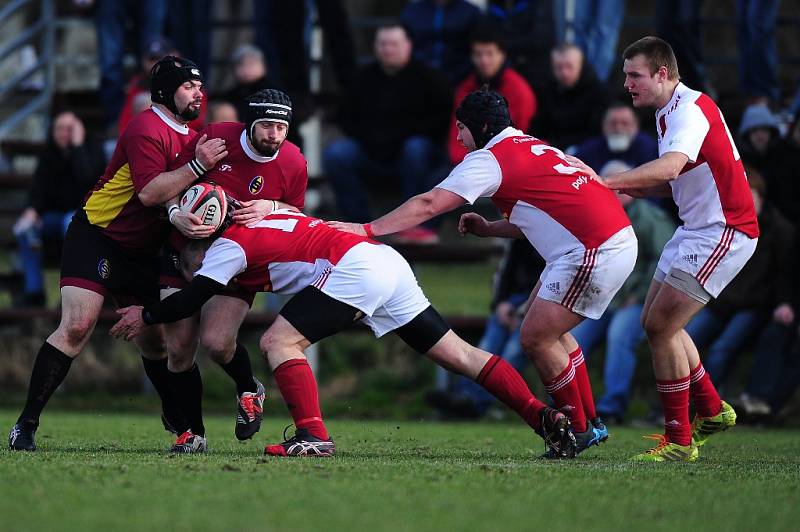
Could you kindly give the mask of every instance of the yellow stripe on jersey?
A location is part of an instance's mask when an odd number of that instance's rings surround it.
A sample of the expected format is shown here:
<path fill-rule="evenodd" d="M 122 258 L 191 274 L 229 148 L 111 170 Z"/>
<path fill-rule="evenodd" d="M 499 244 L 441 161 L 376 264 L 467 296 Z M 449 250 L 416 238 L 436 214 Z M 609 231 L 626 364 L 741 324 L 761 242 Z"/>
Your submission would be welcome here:
<path fill-rule="evenodd" d="M 129 166 L 126 164 L 119 168 L 113 177 L 98 190 L 92 192 L 84 207 L 89 223 L 105 228 L 118 216 L 135 192 Z"/>

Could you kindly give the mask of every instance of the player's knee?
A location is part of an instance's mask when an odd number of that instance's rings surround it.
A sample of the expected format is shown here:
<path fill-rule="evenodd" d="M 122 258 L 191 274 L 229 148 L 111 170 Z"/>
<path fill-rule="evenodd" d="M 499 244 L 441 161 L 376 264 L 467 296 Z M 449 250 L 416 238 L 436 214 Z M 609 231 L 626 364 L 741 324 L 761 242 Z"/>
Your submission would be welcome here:
<path fill-rule="evenodd" d="M 236 349 L 235 338 L 225 334 L 215 334 L 212 332 L 204 332 L 200 340 L 201 349 L 207 356 L 216 362 L 221 363 L 225 363 L 227 357 Z"/>
<path fill-rule="evenodd" d="M 644 318 L 643 327 L 648 338 L 651 339 L 655 339 L 663 337 L 672 333 L 674 328 L 667 316 L 654 312 L 649 312 L 647 316 Z"/>
<path fill-rule="evenodd" d="M 66 322 L 62 323 L 59 329 L 65 341 L 71 346 L 79 346 L 84 344 L 91 332 L 94 324 L 94 320 L 90 318 L 82 317 L 81 318 L 73 319 Z"/>
<path fill-rule="evenodd" d="M 521 331 L 520 336 L 520 344 L 527 355 L 531 358 L 535 357 L 536 353 L 540 352 L 543 348 L 548 339 L 544 331 L 536 328 L 529 328 L 531 329 Z"/>
<path fill-rule="evenodd" d="M 195 358 L 193 354 L 188 356 L 185 353 L 181 354 L 170 353 L 168 360 L 168 371 L 175 373 L 182 373 L 191 370 L 195 362 Z"/>

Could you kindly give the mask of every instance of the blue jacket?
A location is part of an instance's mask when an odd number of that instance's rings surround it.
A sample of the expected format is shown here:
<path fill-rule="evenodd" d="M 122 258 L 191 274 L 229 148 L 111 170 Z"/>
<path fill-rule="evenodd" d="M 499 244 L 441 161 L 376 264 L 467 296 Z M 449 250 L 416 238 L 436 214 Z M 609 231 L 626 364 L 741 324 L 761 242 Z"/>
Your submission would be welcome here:
<path fill-rule="evenodd" d="M 625 152 L 613 153 L 608 147 L 605 137 L 601 135 L 589 139 L 578 145 L 575 150 L 575 156 L 582 160 L 600 174 L 607 161 L 616 160 L 623 161 L 632 167 L 636 167 L 658 158 L 658 149 L 656 140 L 640 131 L 633 139 L 630 146 Z"/>

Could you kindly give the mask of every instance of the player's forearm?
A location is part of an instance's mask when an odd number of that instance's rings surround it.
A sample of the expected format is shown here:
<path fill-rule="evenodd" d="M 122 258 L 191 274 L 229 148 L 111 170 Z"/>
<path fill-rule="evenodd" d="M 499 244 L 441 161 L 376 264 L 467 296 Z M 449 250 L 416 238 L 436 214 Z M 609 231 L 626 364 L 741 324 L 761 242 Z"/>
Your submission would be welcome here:
<path fill-rule="evenodd" d="M 391 234 L 414 227 L 432 218 L 441 213 L 436 211 L 433 201 L 424 194 L 411 198 L 391 212 L 370 223 L 373 236 L 378 236 Z"/>
<path fill-rule="evenodd" d="M 652 188 L 659 187 L 667 184 L 678 175 L 683 165 L 678 166 L 675 161 L 665 158 L 660 158 L 644 164 L 631 170 L 603 178 L 605 185 L 612 190 Z"/>
<path fill-rule="evenodd" d="M 139 192 L 138 196 L 141 202 L 146 206 L 153 206 L 160 205 L 179 195 L 185 188 L 198 179 L 198 175 L 191 169 L 189 163 L 169 172 L 164 172 L 160 174 L 149 183 Z"/>
<path fill-rule="evenodd" d="M 195 314 L 212 297 L 224 291 L 225 286 L 209 278 L 202 276 L 196 276 L 186 288 L 174 293 L 158 303 L 146 306 L 142 312 L 142 319 L 146 324 L 171 323 L 187 318 Z"/>
<path fill-rule="evenodd" d="M 503 219 L 492 222 L 489 223 L 489 233 L 487 236 L 506 238 L 525 238 L 524 234 L 519 227 L 511 223 L 507 220 Z"/>

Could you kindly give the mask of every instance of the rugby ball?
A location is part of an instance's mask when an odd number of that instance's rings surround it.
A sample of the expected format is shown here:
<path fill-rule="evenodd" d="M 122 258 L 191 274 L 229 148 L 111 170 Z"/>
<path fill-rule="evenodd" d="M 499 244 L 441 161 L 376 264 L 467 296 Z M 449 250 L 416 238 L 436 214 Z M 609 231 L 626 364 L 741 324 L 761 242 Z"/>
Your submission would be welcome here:
<path fill-rule="evenodd" d="M 220 227 L 224 220 L 227 212 L 227 202 L 225 194 L 222 188 L 212 183 L 198 183 L 187 189 L 180 200 L 179 207 L 183 212 L 189 212 L 197 216 L 201 220 L 204 225 L 210 225 L 217 229 Z"/>

